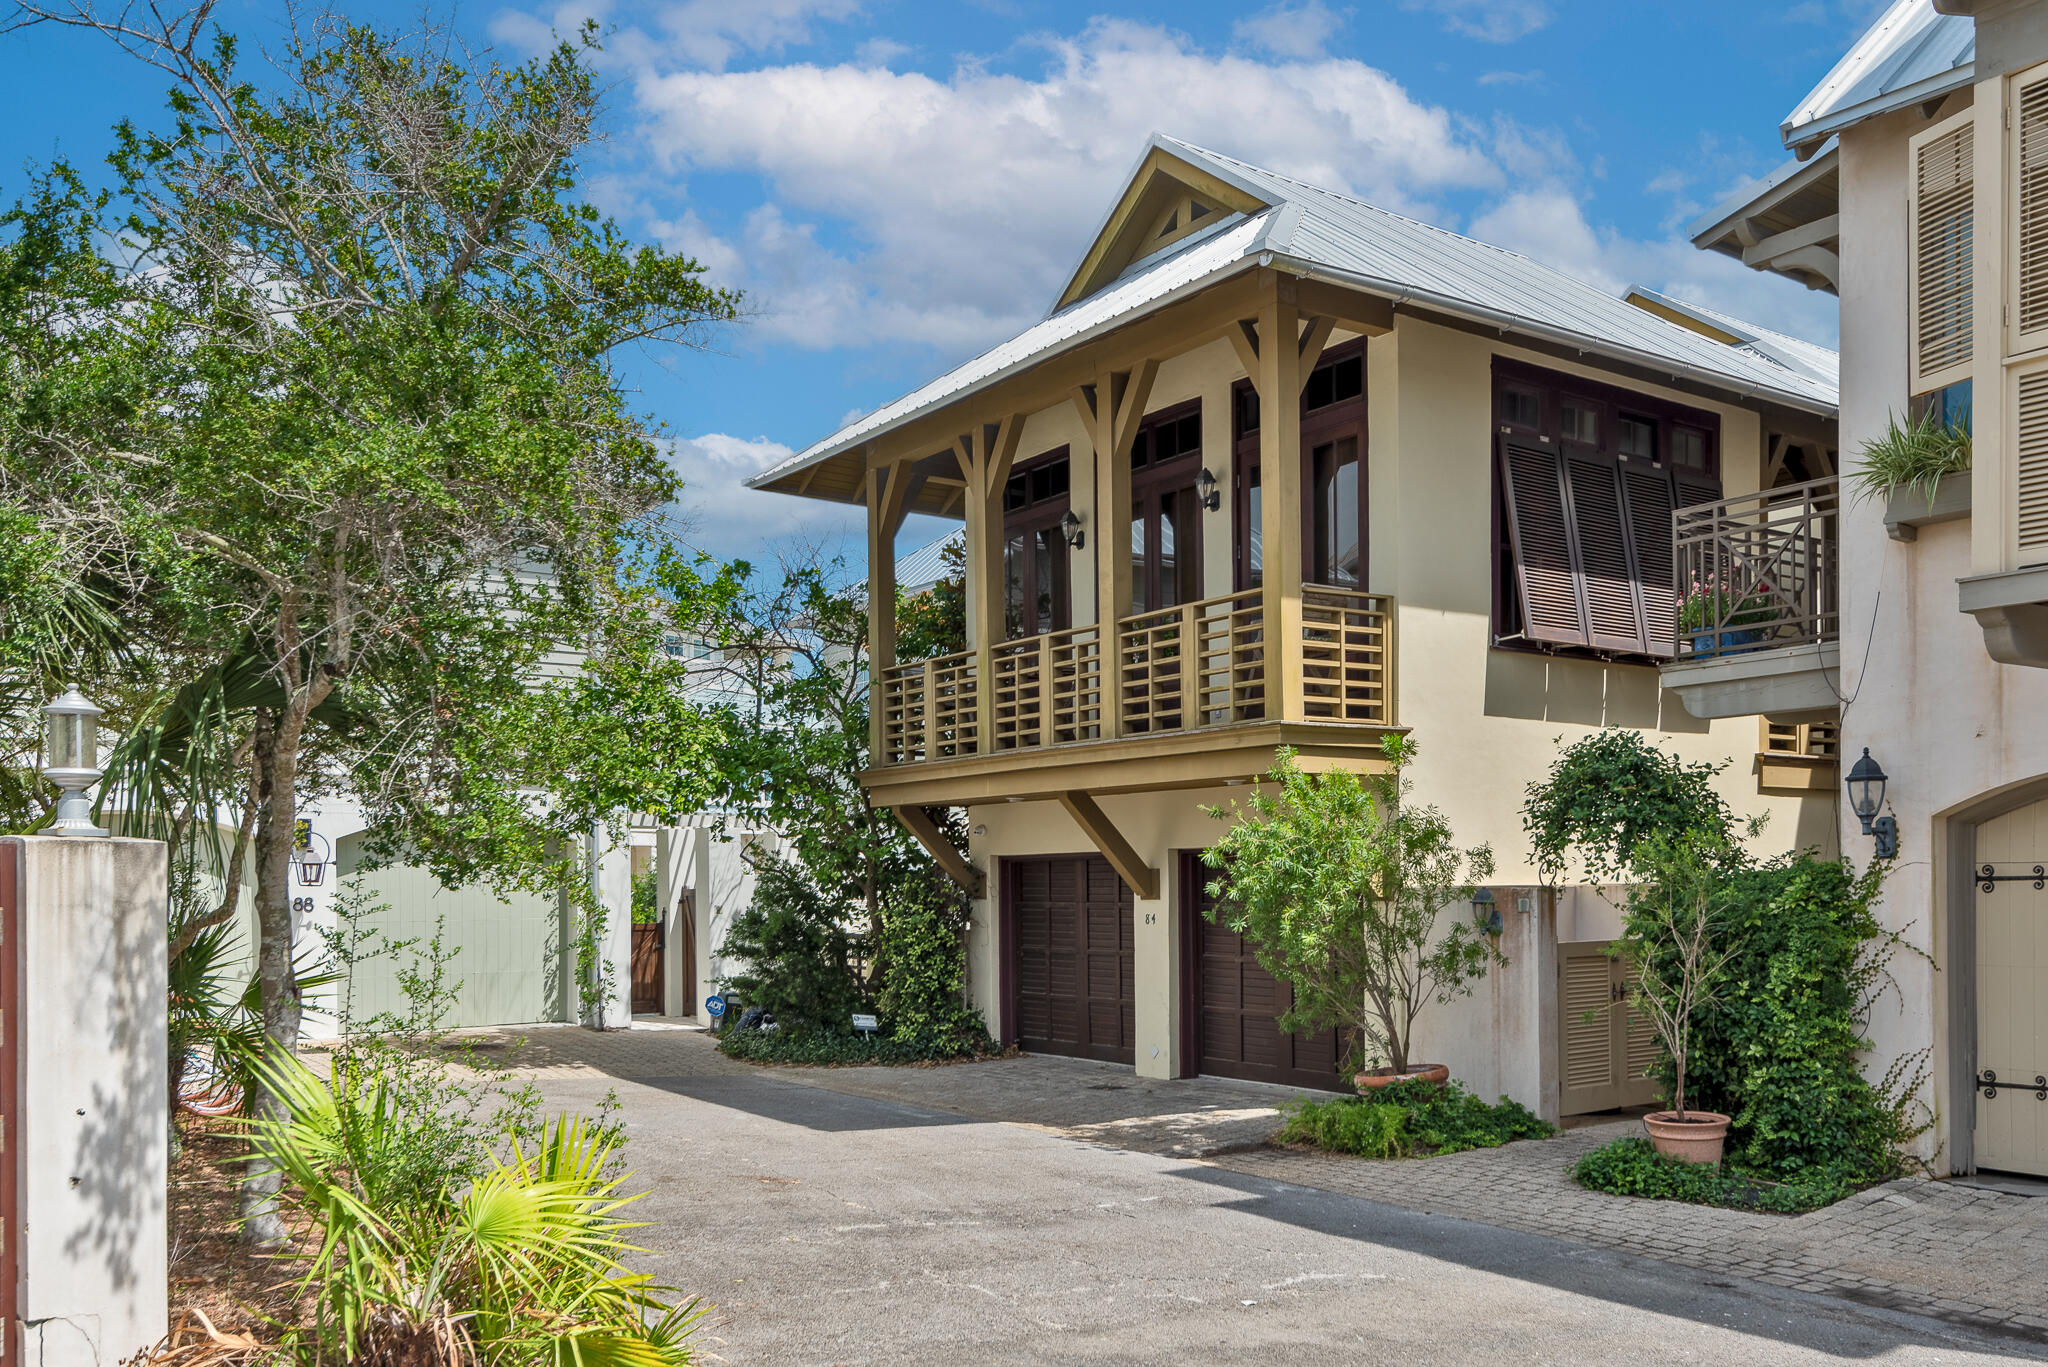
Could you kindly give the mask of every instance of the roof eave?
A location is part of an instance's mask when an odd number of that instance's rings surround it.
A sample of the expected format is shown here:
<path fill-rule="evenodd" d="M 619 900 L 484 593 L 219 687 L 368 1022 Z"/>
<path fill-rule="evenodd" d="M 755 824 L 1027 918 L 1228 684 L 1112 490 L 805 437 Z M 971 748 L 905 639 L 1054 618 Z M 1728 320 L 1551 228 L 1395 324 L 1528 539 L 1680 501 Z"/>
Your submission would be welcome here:
<path fill-rule="evenodd" d="M 1736 223 L 1761 211 L 1758 206 L 1767 201 L 1777 201 L 1799 192 L 1812 182 L 1824 176 L 1839 159 L 1836 148 L 1821 148 L 1809 159 L 1792 162 L 1753 182 L 1697 218 L 1684 229 L 1688 240 L 1705 250 L 1712 241 L 1724 236 Z"/>
<path fill-rule="evenodd" d="M 1786 147 L 1803 159 L 1810 158 L 1822 142 L 1848 128 L 1884 114 L 1945 96 L 1972 83 L 1974 79 L 1974 62 L 1945 71 L 1796 127 L 1790 121 L 1781 126 L 1781 136 Z"/>

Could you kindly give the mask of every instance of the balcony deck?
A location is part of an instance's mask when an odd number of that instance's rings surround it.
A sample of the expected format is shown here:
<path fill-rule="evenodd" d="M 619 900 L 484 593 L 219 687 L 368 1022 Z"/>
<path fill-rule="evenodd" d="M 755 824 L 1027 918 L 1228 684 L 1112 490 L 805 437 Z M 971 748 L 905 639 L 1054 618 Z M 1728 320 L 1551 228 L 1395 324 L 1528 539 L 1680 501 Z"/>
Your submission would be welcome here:
<path fill-rule="evenodd" d="M 1299 685 L 1284 699 L 1273 673 L 1259 590 L 1223 595 L 1118 620 L 1107 657 L 1103 628 L 1089 625 L 994 645 L 986 655 L 970 651 L 883 669 L 876 704 L 881 710 L 879 762 L 862 779 L 885 805 L 950 805 L 965 802 L 1210 785 L 1253 778 L 1269 769 L 1277 746 L 1297 747 L 1307 767 L 1372 765 L 1383 734 L 1392 729 L 1393 604 L 1387 596 L 1324 586 L 1304 586 L 1301 599 Z"/>
<path fill-rule="evenodd" d="M 1678 657 L 1663 667 L 1663 685 L 1678 692 L 1690 714 L 1705 719 L 1761 714 L 1780 720 L 1810 720 L 1835 713 L 1839 706 L 1838 480 L 1829 478 L 1679 509 L 1674 514 L 1674 580 L 1679 594 Z"/>

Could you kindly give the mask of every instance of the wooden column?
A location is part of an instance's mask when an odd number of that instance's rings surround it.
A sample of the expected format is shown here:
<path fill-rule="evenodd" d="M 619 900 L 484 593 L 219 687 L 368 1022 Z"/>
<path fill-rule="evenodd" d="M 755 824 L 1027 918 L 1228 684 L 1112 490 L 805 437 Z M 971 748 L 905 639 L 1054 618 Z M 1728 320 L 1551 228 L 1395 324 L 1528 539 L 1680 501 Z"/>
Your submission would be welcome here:
<path fill-rule="evenodd" d="M 1297 720 L 1303 716 L 1302 657 L 1303 488 L 1301 475 L 1300 398 L 1303 382 L 1299 315 L 1291 277 L 1274 276 L 1261 304 L 1254 383 L 1260 398 L 1260 450 L 1262 515 L 1262 597 L 1268 719 Z"/>
<path fill-rule="evenodd" d="M 1158 360 L 1146 359 L 1129 371 L 1100 371 L 1094 385 L 1075 391 L 1073 399 L 1089 432 L 1095 455 L 1093 504 L 1085 531 L 1096 549 L 1096 615 L 1101 644 L 1102 674 L 1102 738 L 1123 734 L 1123 679 L 1118 623 L 1131 607 L 1131 492 L 1130 453 L 1158 368 Z"/>
<path fill-rule="evenodd" d="M 868 470 L 866 488 L 869 581 L 870 763 L 880 765 L 883 761 L 885 713 L 885 674 L 895 665 L 896 615 L 896 574 L 895 539 L 907 510 L 910 479 L 909 463 L 902 461 L 887 465 L 874 465 Z"/>
<path fill-rule="evenodd" d="M 956 438 L 955 451 L 965 481 L 967 634 L 976 655 L 976 753 L 994 753 L 993 647 L 1004 635 L 1002 496 L 1021 436 L 1024 417 L 1020 412 Z"/>

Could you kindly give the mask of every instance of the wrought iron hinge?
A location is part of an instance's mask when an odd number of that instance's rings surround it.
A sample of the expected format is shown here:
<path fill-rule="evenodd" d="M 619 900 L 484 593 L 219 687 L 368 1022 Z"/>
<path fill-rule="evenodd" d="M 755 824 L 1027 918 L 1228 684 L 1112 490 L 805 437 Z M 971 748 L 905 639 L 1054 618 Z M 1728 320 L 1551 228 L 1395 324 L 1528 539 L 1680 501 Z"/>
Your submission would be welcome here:
<path fill-rule="evenodd" d="M 2000 1090 L 2032 1090 L 2037 1100 L 2048 1101 L 2048 1076 L 2037 1074 L 2032 1083 L 1999 1082 L 1993 1069 L 1985 1069 L 1978 1075 L 1978 1084 L 1986 1098 L 1995 1099 Z"/>
<path fill-rule="evenodd" d="M 1978 872 L 1977 879 L 1980 890 L 1986 893 L 1994 892 L 1998 883 L 2009 881 L 2030 881 L 2035 890 L 2048 890 L 2048 872 L 2041 863 L 2034 865 L 2031 874 L 1996 875 L 1993 865 L 1986 863 Z"/>

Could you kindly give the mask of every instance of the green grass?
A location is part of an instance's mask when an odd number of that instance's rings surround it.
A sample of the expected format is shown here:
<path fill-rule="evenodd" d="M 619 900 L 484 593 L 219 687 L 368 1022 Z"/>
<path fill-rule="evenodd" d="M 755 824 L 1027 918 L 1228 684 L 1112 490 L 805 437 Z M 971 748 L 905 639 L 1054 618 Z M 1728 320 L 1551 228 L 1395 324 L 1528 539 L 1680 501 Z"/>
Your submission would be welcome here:
<path fill-rule="evenodd" d="M 1611 1194 L 1794 1215 L 1827 1206 L 1884 1177 L 1867 1177 L 1834 1169 L 1810 1170 L 1786 1181 L 1735 1169 L 1725 1163 L 1718 1169 L 1710 1165 L 1690 1163 L 1659 1155 L 1646 1138 L 1630 1135 L 1583 1156 L 1571 1172 L 1582 1186 Z"/>
<path fill-rule="evenodd" d="M 771 1033 L 738 1030 L 721 1037 L 717 1048 L 729 1058 L 757 1063 L 814 1066 L 910 1065 L 940 1061 L 959 1061 L 1000 1056 L 1001 1050 L 992 1039 L 957 1037 L 941 1040 L 900 1040 L 879 1035 L 841 1034 L 788 1028 Z"/>
<path fill-rule="evenodd" d="M 1555 1130 L 1518 1103 L 1504 1097 L 1496 1104 L 1488 1105 L 1454 1081 L 1442 1086 L 1419 1082 L 1397 1082 L 1373 1096 L 1322 1101 L 1304 1100 L 1286 1108 L 1284 1124 L 1275 1137 L 1278 1143 L 1309 1145 L 1332 1152 L 1375 1158 L 1407 1158 L 1494 1147 L 1519 1139 L 1548 1138 Z"/>

